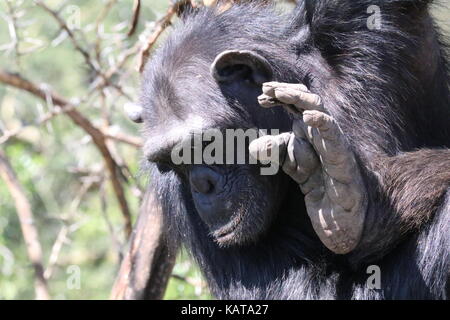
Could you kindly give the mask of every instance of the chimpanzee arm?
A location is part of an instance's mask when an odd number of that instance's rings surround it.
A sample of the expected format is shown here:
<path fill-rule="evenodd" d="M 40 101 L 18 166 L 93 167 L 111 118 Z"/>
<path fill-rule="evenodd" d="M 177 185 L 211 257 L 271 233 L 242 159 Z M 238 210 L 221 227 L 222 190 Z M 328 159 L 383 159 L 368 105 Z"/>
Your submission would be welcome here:
<path fill-rule="evenodd" d="M 402 229 L 406 230 L 412 228 L 419 227 L 431 217 L 442 204 L 447 190 L 450 188 L 450 149 L 422 149 L 417 151 L 405 153 L 390 157 L 383 157 L 375 161 L 374 169 L 378 174 L 379 184 L 390 201 L 394 210 L 399 214 L 402 222 Z"/>

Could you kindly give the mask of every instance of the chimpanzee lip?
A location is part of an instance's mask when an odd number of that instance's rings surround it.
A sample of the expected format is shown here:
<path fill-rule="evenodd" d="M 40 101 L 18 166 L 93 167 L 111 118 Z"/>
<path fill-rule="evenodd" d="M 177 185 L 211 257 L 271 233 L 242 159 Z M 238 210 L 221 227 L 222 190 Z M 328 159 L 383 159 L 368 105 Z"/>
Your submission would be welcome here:
<path fill-rule="evenodd" d="M 220 242 L 225 242 L 229 240 L 230 237 L 231 239 L 234 233 L 238 228 L 241 224 L 242 221 L 244 217 L 244 213 L 240 213 L 236 215 L 236 216 L 232 221 L 218 230 L 213 232 L 213 235 L 216 240 Z"/>

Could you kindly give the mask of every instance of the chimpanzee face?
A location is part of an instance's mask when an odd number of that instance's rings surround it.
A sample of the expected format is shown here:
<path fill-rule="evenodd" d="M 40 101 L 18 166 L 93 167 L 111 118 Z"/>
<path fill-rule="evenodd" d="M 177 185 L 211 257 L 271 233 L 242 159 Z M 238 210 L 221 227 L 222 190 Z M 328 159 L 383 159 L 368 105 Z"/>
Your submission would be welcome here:
<path fill-rule="evenodd" d="M 149 62 L 144 75 L 141 103 L 143 107 L 141 120 L 144 122 L 145 156 L 148 161 L 155 163 L 160 171 L 171 171 L 178 176 L 190 194 L 188 198 L 192 201 L 196 210 L 196 214 L 207 227 L 212 238 L 221 246 L 229 246 L 256 241 L 268 228 L 285 197 L 278 193 L 288 177 L 277 170 L 269 174 L 263 174 L 264 165 L 252 161 L 248 154 L 248 145 L 252 139 L 257 139 L 252 133 L 259 134 L 261 129 L 287 131 L 290 125 L 290 118 L 281 110 L 265 110 L 258 105 L 257 98 L 261 93 L 261 83 L 272 80 L 272 72 L 269 62 L 263 57 L 252 51 L 234 50 L 223 52 L 209 59 L 192 56 L 188 61 L 180 61 L 166 56 L 162 59 L 158 57 Z M 213 143 L 218 148 L 210 148 Z"/>

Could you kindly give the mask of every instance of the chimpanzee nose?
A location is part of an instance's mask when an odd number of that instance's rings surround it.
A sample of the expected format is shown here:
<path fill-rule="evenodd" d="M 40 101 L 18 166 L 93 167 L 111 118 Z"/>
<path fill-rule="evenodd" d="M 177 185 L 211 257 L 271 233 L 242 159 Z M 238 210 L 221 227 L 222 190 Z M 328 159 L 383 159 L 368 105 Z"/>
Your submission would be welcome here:
<path fill-rule="evenodd" d="M 212 194 L 216 191 L 217 185 L 220 179 L 220 175 L 211 169 L 203 166 L 198 166 L 200 167 L 195 167 L 191 170 L 189 180 L 190 178 L 190 183 L 192 188 L 194 192 L 200 193 L 205 195 Z"/>
<path fill-rule="evenodd" d="M 213 169 L 207 166 L 198 165 L 191 168 L 189 176 L 189 180 L 191 188 L 192 198 L 198 214 L 203 221 L 203 222 L 207 224 L 212 231 L 227 224 L 235 211 L 231 209 L 231 202 L 227 201 L 227 194 L 224 189 L 226 180 L 221 172 Z"/>

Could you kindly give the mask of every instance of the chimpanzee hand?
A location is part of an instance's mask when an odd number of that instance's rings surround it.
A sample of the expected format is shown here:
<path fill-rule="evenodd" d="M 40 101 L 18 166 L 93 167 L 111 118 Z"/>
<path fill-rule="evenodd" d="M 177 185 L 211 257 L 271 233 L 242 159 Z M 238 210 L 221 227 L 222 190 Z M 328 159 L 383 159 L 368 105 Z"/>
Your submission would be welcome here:
<path fill-rule="evenodd" d="M 266 136 L 252 142 L 250 149 L 252 156 L 261 160 L 261 157 L 274 148 L 279 148 L 280 164 L 285 172 L 298 183 L 305 196 L 306 208 L 315 230 L 322 242 L 332 251 L 338 254 L 345 254 L 353 250 L 359 242 L 361 236 L 367 204 L 366 191 L 361 174 L 353 153 L 350 149 L 345 137 L 333 117 L 326 113 L 320 97 L 311 93 L 303 84 L 291 84 L 270 82 L 263 85 L 263 94 L 259 98 L 260 105 L 267 108 L 282 105 L 294 114 L 293 132 L 282 134 L 278 136 Z"/>

